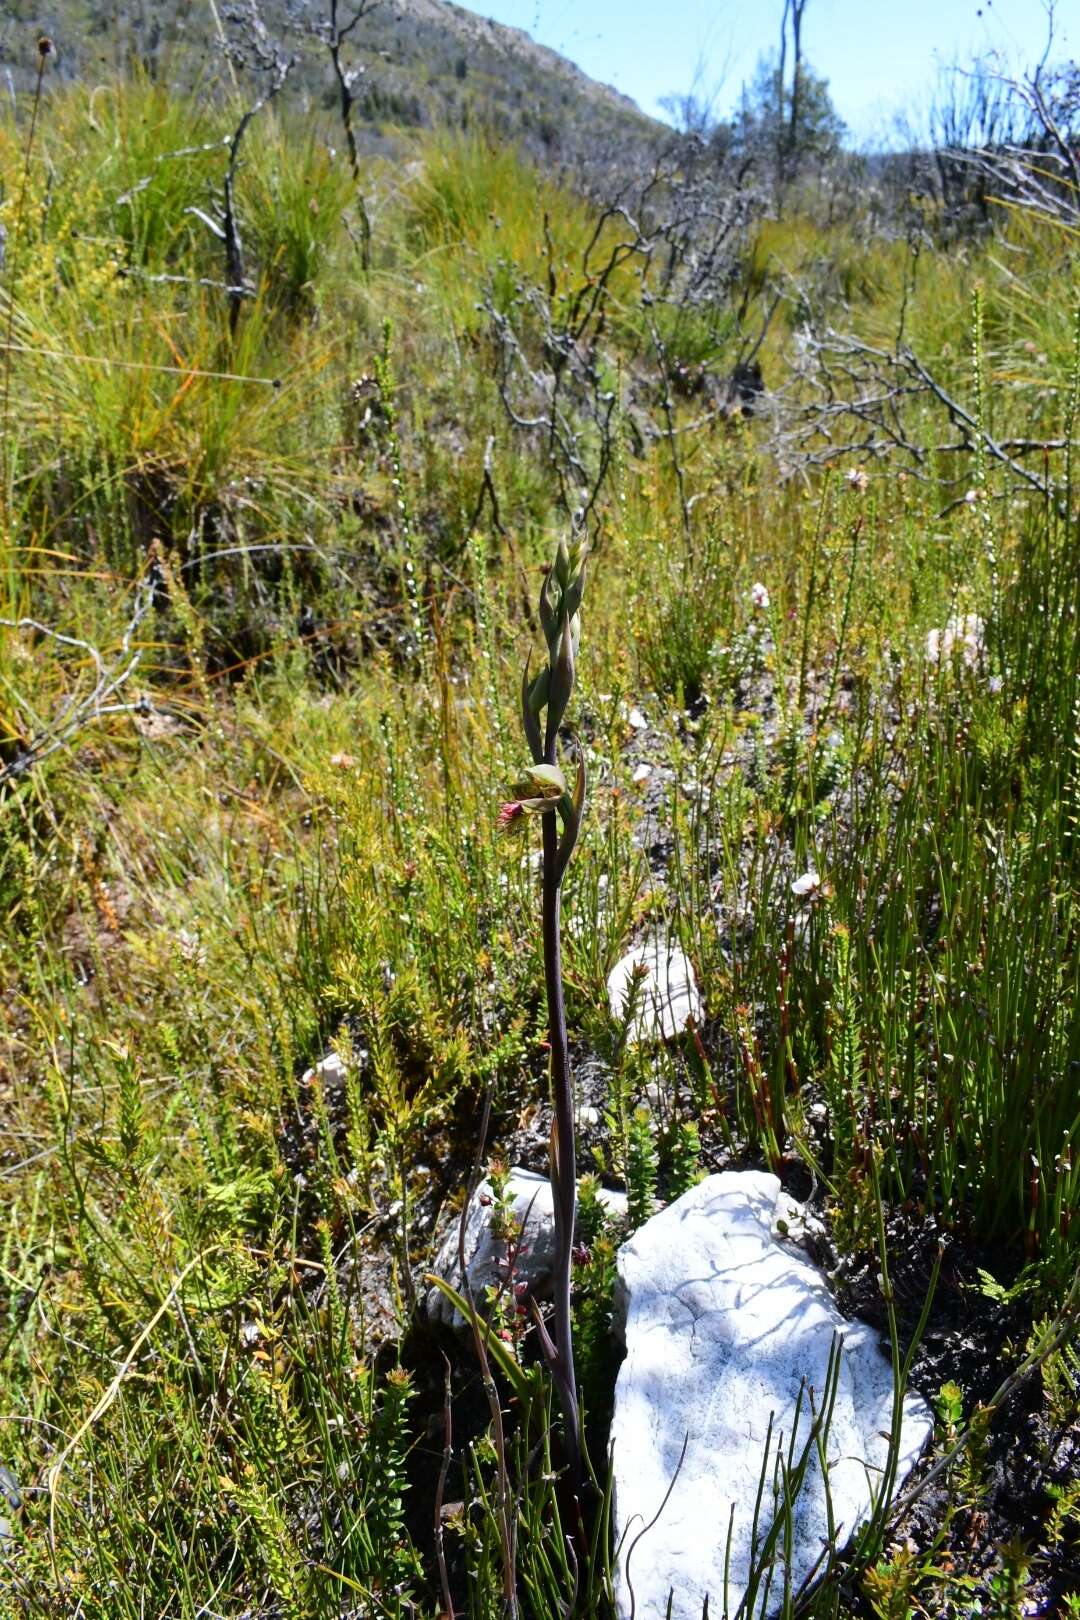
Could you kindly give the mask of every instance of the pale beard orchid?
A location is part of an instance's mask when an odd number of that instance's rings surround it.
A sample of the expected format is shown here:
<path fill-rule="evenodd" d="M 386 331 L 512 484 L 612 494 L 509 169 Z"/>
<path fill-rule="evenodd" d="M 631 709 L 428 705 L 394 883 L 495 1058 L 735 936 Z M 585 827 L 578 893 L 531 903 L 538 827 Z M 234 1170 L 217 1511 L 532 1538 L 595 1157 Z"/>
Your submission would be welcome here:
<path fill-rule="evenodd" d="M 585 576 L 585 535 L 579 531 L 568 545 L 561 540 L 540 594 L 539 615 L 548 657 L 533 677 L 527 659 L 521 680 L 522 727 L 532 760 L 498 812 L 497 828 L 508 833 L 522 831 L 529 815 L 539 815 L 542 823 L 542 929 L 553 1110 L 550 1163 L 555 1235 L 552 1335 L 535 1299 L 530 1301 L 534 1324 L 561 1402 L 568 1481 L 574 1493 L 579 1487 L 582 1462 L 580 1416 L 575 1373 L 571 1311 L 571 1284 L 576 1216 L 575 1100 L 570 1062 L 561 961 L 560 928 L 560 887 L 584 817 L 586 790 L 585 750 L 576 737 L 577 773 L 571 790 L 557 762 L 559 734 L 574 688 Z"/>
<path fill-rule="evenodd" d="M 554 813 L 564 800 L 569 802 L 567 786 L 561 769 L 556 765 L 541 763 L 527 768 L 521 781 L 512 789 L 516 797 L 501 804 L 497 819 L 497 830 L 512 833 L 524 830 L 525 817 L 530 814 Z"/>

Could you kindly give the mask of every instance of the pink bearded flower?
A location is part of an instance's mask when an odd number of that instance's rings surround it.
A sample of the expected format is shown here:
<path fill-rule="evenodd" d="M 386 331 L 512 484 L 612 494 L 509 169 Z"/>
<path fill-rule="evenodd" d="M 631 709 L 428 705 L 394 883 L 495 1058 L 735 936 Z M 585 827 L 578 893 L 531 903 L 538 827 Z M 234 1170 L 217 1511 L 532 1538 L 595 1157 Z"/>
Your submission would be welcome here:
<path fill-rule="evenodd" d="M 524 830 L 526 814 L 552 813 L 567 794 L 567 785 L 559 767 L 545 763 L 532 766 L 526 770 L 523 780 L 515 785 L 514 791 L 517 797 L 501 804 L 497 818 L 497 830 L 511 834 Z"/>
<path fill-rule="evenodd" d="M 506 801 L 500 807 L 497 818 L 497 830 L 504 833 L 513 834 L 524 829 L 525 813 L 524 804 L 520 801 Z"/>

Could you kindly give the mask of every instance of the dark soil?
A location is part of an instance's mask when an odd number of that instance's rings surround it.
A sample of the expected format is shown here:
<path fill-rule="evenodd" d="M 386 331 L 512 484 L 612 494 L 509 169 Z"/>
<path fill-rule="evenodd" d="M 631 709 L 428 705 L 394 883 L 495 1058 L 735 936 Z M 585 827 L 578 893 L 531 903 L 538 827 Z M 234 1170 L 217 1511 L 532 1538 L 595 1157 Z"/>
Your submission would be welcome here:
<path fill-rule="evenodd" d="M 1048 1489 L 1080 1480 L 1080 1402 L 1076 1390 L 1066 1410 L 1054 1410 L 1038 1370 L 1005 1403 L 990 1425 L 982 1457 L 967 1471 L 962 1461 L 930 1484 L 895 1528 L 895 1540 L 924 1552 L 935 1548 L 935 1561 L 943 1570 L 961 1572 L 973 1580 L 967 1607 L 941 1609 L 943 1614 L 1007 1613 L 992 1606 L 990 1582 L 1002 1566 L 1001 1548 L 1009 1543 L 1025 1542 L 1031 1555 L 1029 1582 L 1018 1614 L 1063 1615 L 1066 1596 L 1080 1593 L 1080 1549 L 1074 1540 L 1047 1546 L 1047 1521 L 1054 1502 Z M 947 1239 L 926 1330 L 912 1360 L 911 1383 L 934 1407 L 941 1386 L 952 1382 L 962 1391 L 964 1420 L 990 1399 L 1018 1365 L 1033 1324 L 1033 1310 L 1025 1297 L 1006 1304 L 985 1294 L 980 1269 L 1008 1288 L 1021 1270 L 1022 1257 Z M 894 1210 L 887 1223 L 887 1249 L 902 1352 L 912 1341 L 931 1281 L 940 1238 L 932 1222 Z M 864 1254 L 845 1269 L 837 1290 L 841 1309 L 878 1327 L 887 1340 L 888 1321 L 876 1254 Z M 937 1449 L 919 1465 L 908 1484 L 915 1486 L 930 1472 Z M 867 1605 L 855 1611 L 870 1616 Z"/>

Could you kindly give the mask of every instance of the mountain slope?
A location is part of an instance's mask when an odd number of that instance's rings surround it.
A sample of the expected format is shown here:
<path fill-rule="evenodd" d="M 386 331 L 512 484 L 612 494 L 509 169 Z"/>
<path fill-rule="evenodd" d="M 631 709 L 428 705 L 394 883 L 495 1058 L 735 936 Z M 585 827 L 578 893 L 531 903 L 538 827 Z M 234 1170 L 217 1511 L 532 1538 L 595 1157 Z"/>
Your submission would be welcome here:
<path fill-rule="evenodd" d="M 530 154 L 550 162 L 605 168 L 617 159 L 622 167 L 647 161 L 665 131 L 616 90 L 592 80 L 556 52 L 533 41 L 525 32 L 493 22 L 446 0 L 384 0 L 352 30 L 342 51 L 343 65 L 355 75 L 356 116 L 373 142 L 389 129 L 413 126 L 481 127 L 520 142 Z M 49 75 L 96 81 L 138 60 L 153 74 L 186 83 L 199 75 L 223 79 L 222 35 L 242 44 L 250 35 L 250 4 L 216 0 L 57 0 L 9 0 L 0 17 L 0 82 L 25 92 L 35 82 L 38 34 L 47 34 L 57 47 Z M 337 86 L 323 38 L 329 10 L 328 0 L 265 0 L 259 9 L 269 40 L 296 60 L 289 87 L 306 95 L 313 108 L 336 108 Z M 346 21 L 354 8 L 340 8 Z"/>

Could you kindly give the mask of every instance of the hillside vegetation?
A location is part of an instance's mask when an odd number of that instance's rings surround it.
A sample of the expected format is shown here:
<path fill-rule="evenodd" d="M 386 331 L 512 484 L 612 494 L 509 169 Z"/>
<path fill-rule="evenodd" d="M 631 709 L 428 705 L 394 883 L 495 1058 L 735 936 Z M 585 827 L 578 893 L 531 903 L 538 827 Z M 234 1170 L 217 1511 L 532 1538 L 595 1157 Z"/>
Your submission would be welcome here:
<path fill-rule="evenodd" d="M 607 161 L 644 161 L 663 129 L 613 88 L 598 84 L 557 53 L 532 41 L 528 35 L 444 0 L 244 0 L 219 0 L 194 6 L 178 0 L 56 0 L 44 7 L 32 0 L 10 0 L 0 20 L 0 65 L 20 92 L 33 89 L 35 63 L 27 44 L 42 32 L 54 40 L 53 78 L 93 84 L 134 70 L 188 91 L 217 82 L 228 53 L 250 56 L 258 39 L 289 66 L 289 97 L 316 119 L 336 112 L 345 78 L 362 142 L 369 151 L 385 152 L 401 129 L 442 127 L 496 131 L 542 161 L 599 171 Z M 338 76 L 329 48 L 336 42 Z"/>
<path fill-rule="evenodd" d="M 234 104 L 134 77 L 23 98 L 0 122 L 3 509 L 0 535 L 0 1456 L 13 1505 L 0 1551 L 0 1613 L 106 1619 L 227 1617 L 502 1615 L 497 1462 L 473 1348 L 426 1324 L 424 1272 L 479 1159 L 546 1166 L 550 1122 L 535 839 L 499 836 L 497 810 L 523 765 L 518 694 L 545 565 L 575 522 L 592 545 L 572 723 L 590 760 L 590 805 L 563 898 L 570 1045 L 585 1100 L 581 1168 L 630 1194 L 634 1221 L 705 1171 L 766 1164 L 827 1217 L 826 1258 L 842 1300 L 888 1331 L 940 1419 L 932 1458 L 953 1457 L 904 1514 L 882 1515 L 854 1555 L 831 1549 L 818 1590 L 788 1612 L 873 1617 L 1080 1614 L 1080 1363 L 1071 1342 L 1080 1236 L 1080 522 L 1072 457 L 1080 365 L 1075 229 L 1062 216 L 997 205 L 983 230 L 957 227 L 930 198 L 892 197 L 835 176 L 751 206 L 708 180 L 701 145 L 681 149 L 607 213 L 484 132 L 418 134 L 360 176 L 283 96 L 258 113 L 224 196 Z M 575 1305 L 588 1440 L 600 1493 L 574 1550 L 559 1530 L 557 1427 L 527 1317 L 497 1301 L 522 1617 L 608 1614 L 605 1434 L 618 1355 L 608 1329 L 616 1244 L 585 1179 Z M 682 944 L 698 972 L 707 1018 L 668 1048 L 635 1048 L 607 1008 L 606 974 L 648 923 Z M 230 207 L 243 244 L 243 286 L 224 256 Z M 341 1083 L 304 1075 L 332 1048 L 345 1062 Z"/>

